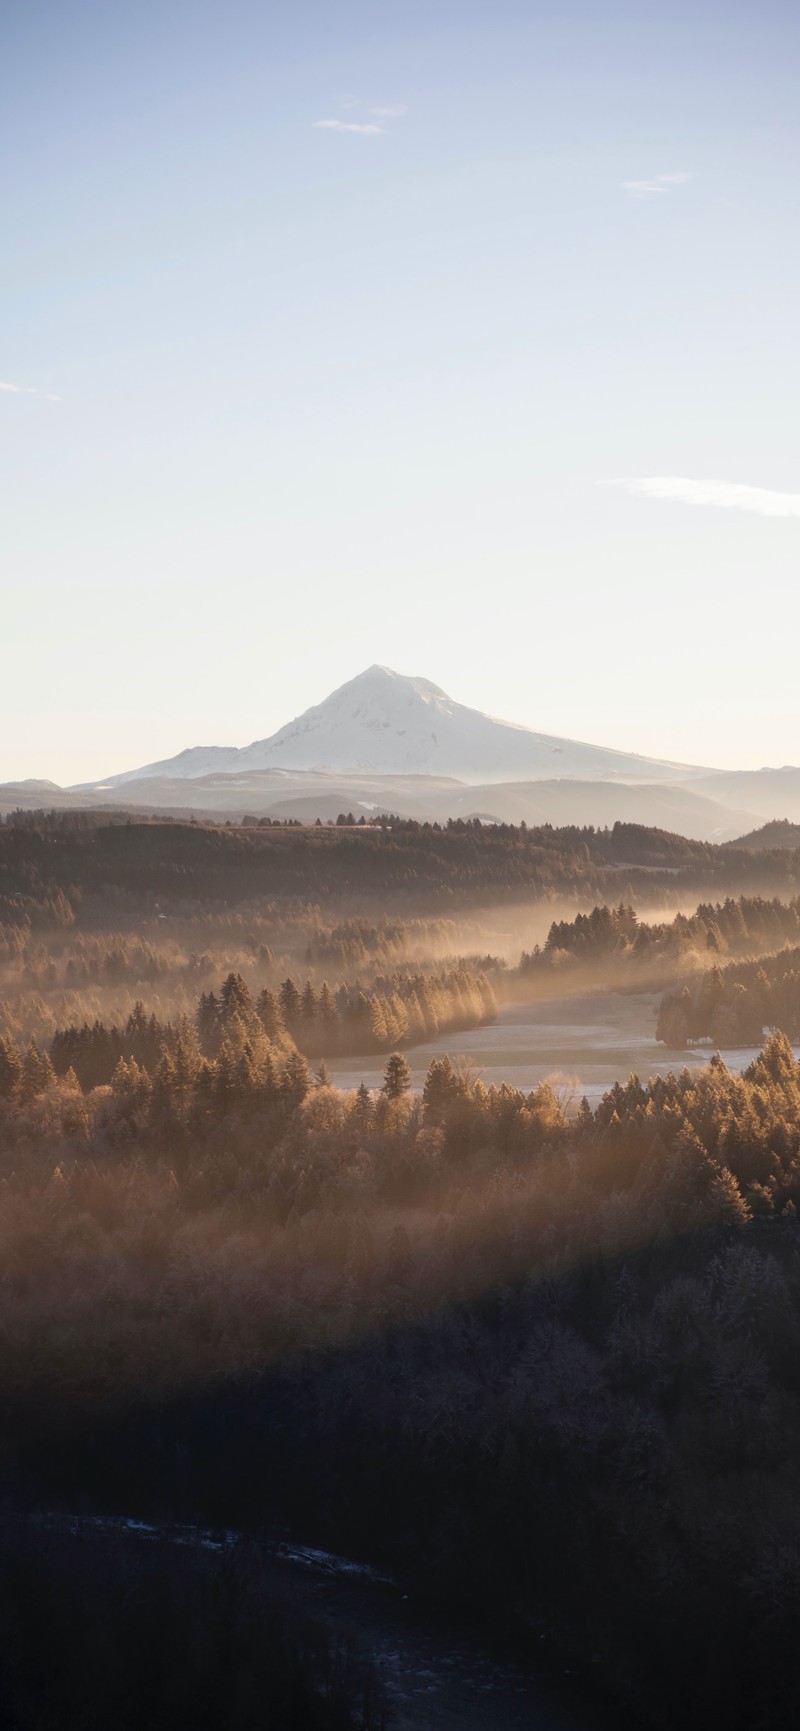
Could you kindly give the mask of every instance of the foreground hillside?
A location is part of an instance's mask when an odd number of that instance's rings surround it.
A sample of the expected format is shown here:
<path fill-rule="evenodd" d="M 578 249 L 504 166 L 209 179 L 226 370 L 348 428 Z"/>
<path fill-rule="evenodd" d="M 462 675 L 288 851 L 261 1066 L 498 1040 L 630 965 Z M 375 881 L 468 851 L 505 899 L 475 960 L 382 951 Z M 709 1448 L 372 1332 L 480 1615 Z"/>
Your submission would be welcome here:
<path fill-rule="evenodd" d="M 228 826 L 39 814 L 0 825 L 0 1361 L 0 1488 L 7 1534 L 0 1603 L 24 1661 L 0 1663 L 0 1680 L 21 1731 L 48 1724 L 49 1703 L 70 1693 L 69 1731 L 125 1723 L 120 1678 L 134 1701 L 167 1688 L 161 1723 L 195 1728 L 200 1695 L 219 1701 L 238 1665 L 245 1668 L 233 1726 L 345 1731 L 392 1725 L 369 1668 L 336 1635 L 276 1613 L 257 1540 L 278 1535 L 361 1558 L 394 1575 L 431 1619 L 448 1617 L 509 1641 L 534 1670 L 544 1646 L 591 1691 L 659 1731 L 776 1731 L 791 1721 L 800 1570 L 800 1070 L 783 1031 L 737 1061 L 743 1073 L 669 1049 L 680 1037 L 760 1038 L 765 1013 L 792 1034 L 798 1020 L 798 853 L 711 847 L 660 831 L 378 824 Z M 562 1076 L 515 1088 L 512 1069 L 489 1080 L 458 1054 L 493 1031 L 496 1006 L 578 990 L 582 1043 L 602 1045 L 605 992 L 623 993 L 628 1025 L 655 1041 L 657 982 L 673 986 L 662 1014 L 662 1076 L 623 1075 L 582 1103 Z M 60 1512 L 237 1528 L 244 1551 L 214 1562 L 198 1542 L 151 1567 L 117 1544 L 83 1545 L 48 1523 Z M 360 1068 L 366 1056 L 377 1086 L 335 1087 L 327 1064 Z M 107 1597 L 93 1670 L 80 1656 L 88 1626 Z M 510 958 L 488 946 L 530 926 L 541 935 Z M 431 1043 L 419 1091 L 412 1090 L 407 1052 Z M 190 1679 L 175 1668 L 174 1645 L 198 1654 Z"/>
<path fill-rule="evenodd" d="M 380 1096 L 342 1094 L 309 1076 L 290 1051 L 254 1044 L 245 1006 L 228 1020 L 229 1059 L 118 1066 L 111 1086 L 82 1093 L 72 1077 L 3 1073 L 0 1229 L 6 1273 L 3 1302 L 3 1479 L 6 1502 L 52 1503 L 260 1528 L 277 1520 L 318 1542 L 387 1564 L 446 1604 L 502 1614 L 519 1633 L 544 1619 L 567 1650 L 652 1725 L 705 1727 L 722 1706 L 729 1728 L 786 1724 L 800 1550 L 800 1419 L 797 1209 L 800 1204 L 800 1070 L 778 1036 L 741 1080 L 715 1060 L 704 1072 L 643 1086 L 634 1079 L 570 1122 L 552 1090 L 487 1089 L 443 1060 L 432 1065 L 421 1101 L 408 1097 L 401 1063 L 390 1060 Z"/>

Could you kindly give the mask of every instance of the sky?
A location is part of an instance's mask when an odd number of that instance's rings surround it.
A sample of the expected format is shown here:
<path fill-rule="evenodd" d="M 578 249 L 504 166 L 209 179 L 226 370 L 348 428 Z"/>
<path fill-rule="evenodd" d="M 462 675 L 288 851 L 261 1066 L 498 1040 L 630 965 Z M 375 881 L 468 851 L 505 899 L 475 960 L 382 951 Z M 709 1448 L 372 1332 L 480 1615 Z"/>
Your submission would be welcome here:
<path fill-rule="evenodd" d="M 800 9 L 794 0 L 546 0 L 292 0 L 4 0 L 0 13 L 0 779 L 46 776 L 64 785 L 120 771 L 196 744 L 246 744 L 273 731 L 373 661 L 434 680 L 458 700 L 538 730 L 667 758 L 732 768 L 800 762 L 800 358 L 796 324 L 800 295 Z"/>

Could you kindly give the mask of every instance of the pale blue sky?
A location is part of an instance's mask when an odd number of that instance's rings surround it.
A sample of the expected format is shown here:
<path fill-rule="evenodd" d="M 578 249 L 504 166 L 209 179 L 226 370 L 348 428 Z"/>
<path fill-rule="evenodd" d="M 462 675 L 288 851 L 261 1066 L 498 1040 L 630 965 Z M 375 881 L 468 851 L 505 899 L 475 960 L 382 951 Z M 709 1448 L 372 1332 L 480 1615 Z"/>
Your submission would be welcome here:
<path fill-rule="evenodd" d="M 800 388 L 799 317 L 800 11 L 795 0 L 738 3 L 407 0 L 405 4 L 257 4 L 242 0 L 5 0 L 0 15 L 0 156 L 4 165 L 0 246 L 0 382 L 28 389 L 0 390 L 2 648 L 0 775 L 87 779 L 199 743 L 248 744 L 375 660 L 434 679 L 462 701 L 543 730 L 650 753 L 724 765 L 799 762 Z"/>

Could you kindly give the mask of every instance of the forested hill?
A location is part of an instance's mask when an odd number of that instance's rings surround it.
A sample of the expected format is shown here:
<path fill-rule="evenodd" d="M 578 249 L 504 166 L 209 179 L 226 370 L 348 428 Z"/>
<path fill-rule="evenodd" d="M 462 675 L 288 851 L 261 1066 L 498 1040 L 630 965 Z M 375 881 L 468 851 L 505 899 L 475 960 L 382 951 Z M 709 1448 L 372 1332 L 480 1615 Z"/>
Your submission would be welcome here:
<path fill-rule="evenodd" d="M 800 824 L 791 822 L 787 819 L 770 821 L 751 833 L 724 845 L 737 850 L 762 851 L 766 849 L 785 848 L 796 850 L 800 847 Z"/>
<path fill-rule="evenodd" d="M 621 894 L 640 901 L 680 890 L 791 893 L 800 888 L 800 850 L 781 848 L 755 853 L 695 841 L 634 825 L 616 824 L 611 830 L 493 825 L 454 821 L 443 827 L 406 821 L 308 826 L 255 823 L 222 827 L 192 822 L 95 818 L 90 814 L 13 814 L 0 828 L 0 924 L 29 919 L 40 926 L 85 918 L 100 899 L 105 914 L 112 905 L 116 919 L 161 905 L 167 912 L 201 903 L 234 906 L 262 896 L 293 896 L 316 902 L 332 898 L 343 907 L 413 904 L 415 911 L 514 901 L 555 894 L 616 902 Z"/>

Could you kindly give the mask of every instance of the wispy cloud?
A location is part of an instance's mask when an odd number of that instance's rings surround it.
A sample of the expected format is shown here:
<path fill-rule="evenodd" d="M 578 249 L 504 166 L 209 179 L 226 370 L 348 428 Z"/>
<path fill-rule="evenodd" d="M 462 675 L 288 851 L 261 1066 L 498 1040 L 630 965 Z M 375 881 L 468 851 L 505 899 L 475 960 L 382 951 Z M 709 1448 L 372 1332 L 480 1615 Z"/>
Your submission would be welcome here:
<path fill-rule="evenodd" d="M 367 136 L 380 134 L 386 131 L 386 122 L 402 118 L 408 111 L 405 105 L 397 103 L 393 104 L 370 104 L 358 98 L 347 96 L 339 99 L 337 105 L 343 115 L 360 111 L 365 118 L 360 120 L 336 118 L 322 118 L 314 122 L 315 128 L 341 133 L 346 133 Z"/>
<path fill-rule="evenodd" d="M 691 171 L 675 171 L 658 175 L 649 179 L 633 180 L 622 182 L 623 190 L 630 196 L 637 199 L 643 199 L 666 194 L 671 187 L 684 184 L 693 178 Z"/>
<path fill-rule="evenodd" d="M 340 133 L 345 133 L 367 135 L 375 135 L 383 132 L 385 128 L 373 122 L 364 123 L 348 122 L 337 119 L 321 119 L 314 122 L 314 126 L 318 129 L 324 129 Z"/>
<path fill-rule="evenodd" d="M 624 477 L 600 483 L 614 487 L 633 495 L 664 501 L 751 512 L 765 517 L 782 518 L 800 518 L 800 493 L 787 492 L 716 480 L 694 480 L 689 478 L 656 476 L 640 478 Z"/>
<path fill-rule="evenodd" d="M 18 395 L 32 395 L 50 401 L 62 401 L 60 397 L 53 393 L 45 391 L 35 387 L 0 381 L 0 392 Z"/>

